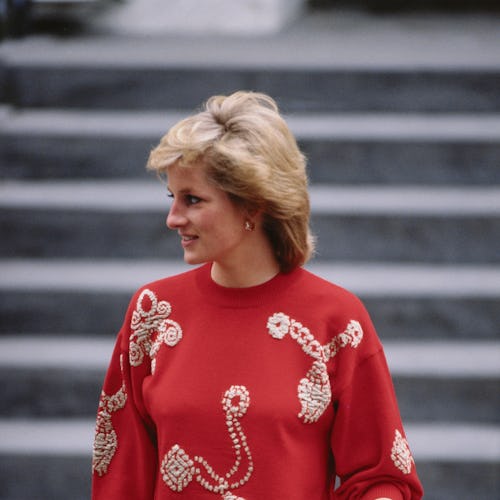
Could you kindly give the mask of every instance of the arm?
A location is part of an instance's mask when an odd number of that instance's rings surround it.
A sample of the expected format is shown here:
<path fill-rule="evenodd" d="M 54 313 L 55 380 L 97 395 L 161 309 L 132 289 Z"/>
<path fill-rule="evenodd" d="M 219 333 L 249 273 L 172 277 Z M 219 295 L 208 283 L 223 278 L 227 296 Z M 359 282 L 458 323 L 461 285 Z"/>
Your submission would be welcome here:
<path fill-rule="evenodd" d="M 340 485 L 336 492 L 339 500 L 354 498 L 365 500 L 389 499 L 394 500 L 420 500 L 423 494 L 414 463 L 404 432 L 392 382 L 383 351 L 366 311 L 361 311 L 361 319 L 363 338 L 356 349 L 342 349 L 334 360 L 335 366 L 333 371 L 332 390 L 334 400 L 335 418 L 331 436 L 331 446 L 337 473 L 340 479 Z"/>
<path fill-rule="evenodd" d="M 138 375 L 132 372 L 127 351 L 128 337 L 127 329 L 123 327 L 118 339 L 105 380 L 100 399 L 97 418 L 92 467 L 93 474 L 92 483 L 92 500 L 116 500 L 124 498 L 134 498 L 134 500 L 153 500 L 157 464 L 154 427 L 144 412 L 139 382 L 133 379 Z"/>

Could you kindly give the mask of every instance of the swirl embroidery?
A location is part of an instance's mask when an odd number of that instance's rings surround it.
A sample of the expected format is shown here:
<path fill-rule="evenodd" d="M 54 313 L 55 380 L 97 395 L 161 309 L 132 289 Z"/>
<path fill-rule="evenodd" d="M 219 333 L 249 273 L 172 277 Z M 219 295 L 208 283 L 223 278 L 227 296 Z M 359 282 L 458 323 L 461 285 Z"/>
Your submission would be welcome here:
<path fill-rule="evenodd" d="M 297 416 L 306 423 L 314 423 L 320 418 L 330 403 L 332 395 L 326 363 L 336 355 L 340 349 L 349 346 L 356 349 L 363 339 L 363 331 L 360 323 L 354 320 L 350 320 L 344 332 L 334 337 L 330 343 L 322 345 L 316 340 L 308 328 L 284 313 L 278 312 L 269 318 L 267 322 L 268 333 L 275 339 L 281 340 L 288 334 L 299 344 L 304 352 L 315 360 L 311 368 L 298 384 L 298 398 L 301 404 L 301 410 Z"/>
<path fill-rule="evenodd" d="M 246 414 L 250 404 L 250 396 L 248 390 L 243 386 L 233 385 L 225 393 L 222 399 L 222 406 L 226 416 L 226 423 L 229 435 L 232 441 L 235 458 L 232 468 L 224 475 L 219 475 L 203 456 L 190 457 L 182 447 L 176 443 L 165 455 L 160 469 L 164 482 L 175 492 L 180 492 L 185 488 L 195 479 L 205 489 L 216 494 L 220 494 L 224 500 L 246 500 L 241 497 L 235 496 L 230 490 L 243 486 L 250 478 L 254 469 L 252 455 L 239 420 Z M 246 471 L 236 476 L 243 464 L 246 464 Z"/>
<path fill-rule="evenodd" d="M 144 360 L 144 356 L 147 355 L 152 359 L 151 366 L 152 373 L 155 373 L 156 363 L 156 356 L 162 344 L 165 344 L 171 347 L 175 346 L 182 338 L 182 329 L 178 323 L 170 319 L 171 307 L 170 303 L 166 301 L 159 301 L 154 293 L 150 289 L 145 289 L 141 293 L 137 301 L 135 310 L 133 312 L 130 326 L 132 331 L 129 340 L 129 351 L 130 365 L 136 367 L 140 366 Z"/>

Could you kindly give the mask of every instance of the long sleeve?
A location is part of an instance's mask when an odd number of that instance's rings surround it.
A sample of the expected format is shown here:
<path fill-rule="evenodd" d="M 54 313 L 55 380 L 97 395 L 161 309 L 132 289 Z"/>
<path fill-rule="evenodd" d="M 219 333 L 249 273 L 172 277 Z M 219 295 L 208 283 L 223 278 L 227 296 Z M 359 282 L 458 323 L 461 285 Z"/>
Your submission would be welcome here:
<path fill-rule="evenodd" d="M 337 370 L 339 374 L 333 390 L 335 417 L 331 439 L 331 445 L 336 467 L 336 471 L 342 484 L 336 492 L 338 500 L 350 499 L 370 500 L 385 497 L 395 500 L 419 500 L 422 496 L 422 490 L 416 473 L 415 466 L 404 431 L 391 378 L 383 350 L 366 311 L 362 309 L 361 320 L 364 337 L 357 350 L 343 350 L 339 355 Z"/>
<path fill-rule="evenodd" d="M 152 500 L 154 496 L 155 483 L 157 472 L 157 454 L 154 427 L 147 417 L 142 399 L 141 388 L 145 370 L 140 367 L 131 369 L 129 351 L 128 353 L 130 313 L 127 317 L 118 337 L 109 368 L 106 375 L 99 403 L 96 425 L 92 467 L 93 474 L 92 500 L 115 500 L 126 498 L 134 498 L 134 500 Z"/>

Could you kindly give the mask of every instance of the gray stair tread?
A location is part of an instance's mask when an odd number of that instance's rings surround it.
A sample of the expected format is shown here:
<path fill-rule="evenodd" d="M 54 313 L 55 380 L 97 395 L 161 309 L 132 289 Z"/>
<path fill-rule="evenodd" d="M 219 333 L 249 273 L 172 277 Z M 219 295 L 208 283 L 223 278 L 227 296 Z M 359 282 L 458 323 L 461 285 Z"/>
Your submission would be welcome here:
<path fill-rule="evenodd" d="M 314 185 L 310 187 L 312 212 L 322 214 L 443 215 L 478 216 L 500 215 L 500 187 L 456 187 L 400 186 L 394 187 L 365 185 L 360 187 L 331 185 Z M 54 209 L 104 211 L 167 211 L 169 202 L 166 187 L 154 180 L 148 181 L 126 180 L 72 181 L 61 180 L 57 181 L 5 181 L 0 184 L 0 207 L 45 208 Z"/>
<path fill-rule="evenodd" d="M 426 424 L 411 423 L 405 426 L 408 439 L 416 460 L 462 462 L 470 461 L 495 462 L 500 461 L 500 427 L 491 425 L 463 425 L 454 423 Z M 91 453 L 94 430 L 94 421 L 90 419 L 40 419 L 35 420 L 1 419 L 0 424 L 0 455 L 10 454 L 51 455 L 86 455 Z"/>
<path fill-rule="evenodd" d="M 289 126 L 298 139 L 315 139 L 412 140 L 436 142 L 445 140 L 495 142 L 500 141 L 500 115 L 496 113 L 402 113 L 333 113 L 297 113 L 286 116 Z M 46 110 L 26 109 L 19 112 L 4 108 L 0 113 L 0 133 L 74 136 L 146 137 L 158 140 L 169 128 L 190 113 L 167 110 L 161 112 L 147 111 L 96 111 L 50 109 Z"/>
<path fill-rule="evenodd" d="M 303 15 L 296 23 L 276 34 L 264 36 L 183 36 L 179 34 L 160 36 L 118 36 L 112 22 L 103 29 L 103 35 L 64 41 L 42 37 L 34 37 L 21 41 L 9 41 L 0 48 L 0 56 L 16 64 L 85 64 L 89 65 L 155 67 L 163 65 L 191 66 L 195 64 L 209 66 L 263 66 L 312 68 L 330 66 L 377 68 L 385 66 L 403 68 L 426 67 L 447 68 L 460 66 L 466 70 L 475 67 L 500 67 L 500 54 L 496 49 L 500 44 L 500 20 L 498 16 L 465 14 L 452 16 L 416 14 L 408 15 L 376 16 L 354 12 L 335 10 L 331 12 L 315 12 Z"/>
<path fill-rule="evenodd" d="M 480 425 L 463 425 L 452 423 L 441 423 L 439 424 L 413 424 L 405 426 L 409 442 L 416 460 L 431 461 L 493 461 L 498 462 L 500 458 L 500 427 Z"/>
<path fill-rule="evenodd" d="M 490 377 L 500 377 L 500 342 L 492 341 L 438 341 L 384 341 L 384 348 L 392 374 L 396 376 L 477 378 Z M 42 368 L 67 369 L 74 368 L 96 370 L 105 370 L 109 362 L 114 344 L 114 338 L 104 339 L 89 335 L 67 338 L 50 336 L 2 335 L 0 339 L 0 367 L 44 369 Z"/>
<path fill-rule="evenodd" d="M 474 297 L 479 298 L 500 297 L 500 266 L 490 265 L 454 265 L 395 264 L 351 263 L 331 263 L 311 262 L 306 268 L 328 280 L 364 296 L 407 297 Z M 1 259 L 0 264 L 0 290 L 8 291 L 21 290 L 40 291 L 71 290 L 103 292 L 130 292 L 144 284 L 189 269 L 182 261 L 139 260 L 55 260 Z"/>

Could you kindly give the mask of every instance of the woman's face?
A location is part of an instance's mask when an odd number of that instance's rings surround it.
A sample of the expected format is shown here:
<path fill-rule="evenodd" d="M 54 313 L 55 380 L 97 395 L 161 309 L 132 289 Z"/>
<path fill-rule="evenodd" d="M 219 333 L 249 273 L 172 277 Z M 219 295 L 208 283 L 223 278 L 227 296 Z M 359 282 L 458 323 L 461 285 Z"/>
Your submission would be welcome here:
<path fill-rule="evenodd" d="M 189 264 L 199 264 L 207 262 L 215 262 L 220 264 L 233 266 L 244 265 L 245 259 L 249 254 L 248 241 L 248 231 L 245 231 L 245 215 L 242 209 L 232 202 L 227 194 L 208 181 L 204 167 L 201 163 L 183 168 L 175 164 L 168 168 L 168 189 L 173 200 L 167 218 L 167 227 L 178 232 L 184 252 L 184 261 Z"/>

